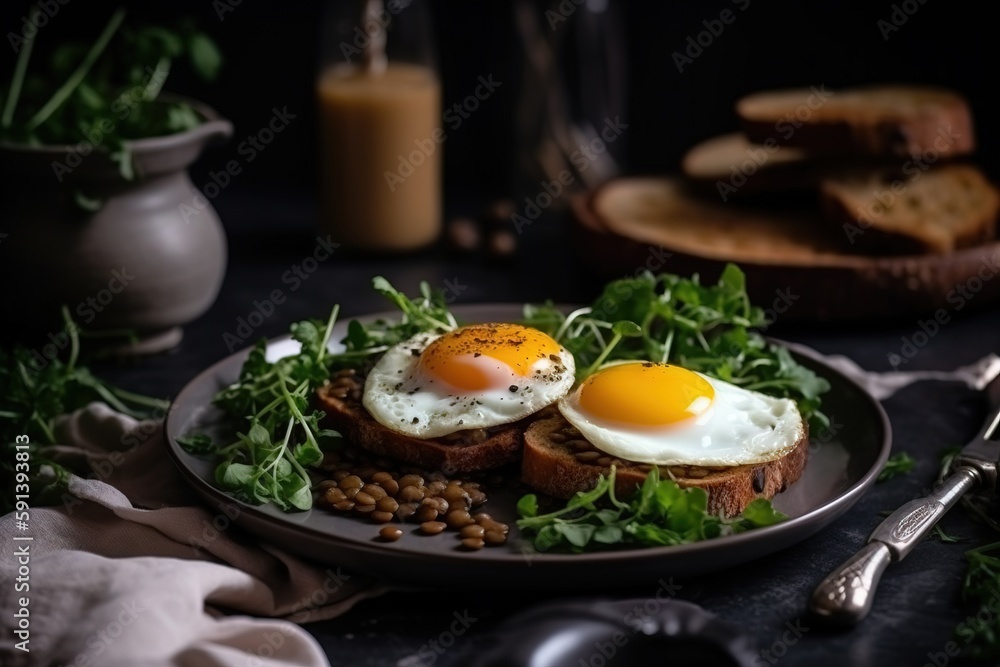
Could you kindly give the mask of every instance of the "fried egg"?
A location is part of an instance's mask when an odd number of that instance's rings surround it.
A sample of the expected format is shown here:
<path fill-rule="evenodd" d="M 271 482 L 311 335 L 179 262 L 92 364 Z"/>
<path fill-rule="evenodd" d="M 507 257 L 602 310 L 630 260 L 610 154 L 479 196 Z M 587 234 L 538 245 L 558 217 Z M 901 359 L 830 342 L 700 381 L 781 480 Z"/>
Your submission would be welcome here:
<path fill-rule="evenodd" d="M 604 368 L 590 376 L 573 392 L 559 402 L 560 413 L 595 447 L 615 457 L 634 462 L 662 465 L 688 465 L 724 467 L 773 461 L 790 452 L 803 435 L 804 425 L 794 400 L 771 397 L 673 365 L 645 362 L 627 362 Z"/>
<path fill-rule="evenodd" d="M 378 422 L 395 431 L 423 439 L 434 438 L 461 430 L 487 427 L 514 422 L 549 406 L 568 393 L 574 383 L 575 363 L 572 355 L 549 336 L 535 329 L 513 324 L 494 323 L 465 326 L 442 335 L 421 333 L 389 349 L 366 377 L 362 404 Z"/>

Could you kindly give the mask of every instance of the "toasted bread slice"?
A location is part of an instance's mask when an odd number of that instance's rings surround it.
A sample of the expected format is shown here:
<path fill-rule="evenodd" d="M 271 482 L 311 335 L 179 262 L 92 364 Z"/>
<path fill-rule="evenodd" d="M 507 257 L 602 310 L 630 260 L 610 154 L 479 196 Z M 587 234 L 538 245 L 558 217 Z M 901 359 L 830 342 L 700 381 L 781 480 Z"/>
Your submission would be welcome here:
<path fill-rule="evenodd" d="M 736 112 L 749 139 L 761 144 L 769 141 L 819 152 L 907 157 L 920 155 L 929 160 L 971 153 L 976 147 L 969 104 L 960 95 L 947 89 L 923 86 L 886 85 L 835 91 L 819 88 L 786 90 L 756 93 L 742 98 L 736 103 Z"/>
<path fill-rule="evenodd" d="M 802 191 L 815 191 L 823 180 L 857 167 L 858 158 L 847 159 L 843 157 L 816 155 L 801 149 L 783 146 L 773 143 L 766 145 L 752 143 L 741 133 L 732 133 L 708 139 L 692 147 L 682 159 L 682 170 L 685 176 L 707 190 L 714 190 L 718 198 L 724 202 L 735 196 L 763 193 L 784 193 Z M 880 166 L 878 162 L 873 161 L 873 166 Z"/>
<path fill-rule="evenodd" d="M 536 421 L 525 432 L 521 474 L 523 482 L 537 491 L 558 498 L 571 498 L 576 492 L 588 490 L 594 486 L 600 475 L 607 475 L 612 465 L 616 468 L 616 495 L 628 498 L 644 480 L 651 469 L 650 465 L 624 461 L 614 458 L 595 448 L 571 425 L 560 414 Z M 689 466 L 660 466 L 662 478 L 673 477 L 682 488 L 699 487 L 708 491 L 708 508 L 710 512 L 733 516 L 740 514 L 754 499 L 761 497 L 769 499 L 799 479 L 805 466 L 808 452 L 808 426 L 803 422 L 801 434 L 792 450 L 781 458 L 769 462 L 725 468 Z"/>
<path fill-rule="evenodd" d="M 483 429 L 460 431 L 448 438 L 433 440 L 422 440 L 389 429 L 375 420 L 364 408 L 359 397 L 363 381 L 353 376 L 342 376 L 333 383 L 329 383 L 318 389 L 317 398 L 326 414 L 327 424 L 345 436 L 351 443 L 375 454 L 430 470 L 438 470 L 447 474 L 464 473 L 497 468 L 517 461 L 521 455 L 525 425 L 519 422 Z M 352 385 L 343 380 L 344 377 L 351 377 Z"/>
<path fill-rule="evenodd" d="M 859 170 L 851 175 L 823 180 L 820 187 L 822 205 L 829 218 L 841 225 L 848 239 L 860 249 L 894 254 L 947 253 L 995 238 L 997 217 L 1000 210 L 1000 194 L 977 167 L 966 164 L 947 164 L 922 172 L 915 168 L 910 173 L 891 170 Z"/>

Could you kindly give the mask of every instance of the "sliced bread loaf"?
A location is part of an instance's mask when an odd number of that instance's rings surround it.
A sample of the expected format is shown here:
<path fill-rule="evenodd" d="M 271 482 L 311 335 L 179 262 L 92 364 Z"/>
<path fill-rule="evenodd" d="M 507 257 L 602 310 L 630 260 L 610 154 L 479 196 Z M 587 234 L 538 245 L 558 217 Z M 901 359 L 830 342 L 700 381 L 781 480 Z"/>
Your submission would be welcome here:
<path fill-rule="evenodd" d="M 964 98 L 951 90 L 926 86 L 885 85 L 833 91 L 821 87 L 755 93 L 742 98 L 736 104 L 736 112 L 749 139 L 756 143 L 764 144 L 769 142 L 826 153 L 899 157 L 920 156 L 929 159 L 967 154 L 974 150 L 975 142 L 971 112 Z"/>

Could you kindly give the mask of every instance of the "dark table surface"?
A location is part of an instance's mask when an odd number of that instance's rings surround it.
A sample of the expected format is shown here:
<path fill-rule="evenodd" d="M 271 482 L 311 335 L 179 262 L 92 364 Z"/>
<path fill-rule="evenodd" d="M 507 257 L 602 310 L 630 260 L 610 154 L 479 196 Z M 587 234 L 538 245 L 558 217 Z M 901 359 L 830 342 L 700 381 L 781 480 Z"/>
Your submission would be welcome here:
<path fill-rule="evenodd" d="M 699 604 L 758 642 L 756 664 L 815 665 L 942 665 L 958 624 L 977 610 L 960 601 L 966 549 L 994 540 L 996 536 L 958 509 L 944 519 L 943 528 L 963 541 L 951 545 L 932 538 L 887 572 L 870 618 L 851 630 L 829 630 L 805 615 L 807 596 L 825 574 L 859 548 L 884 513 L 915 497 L 933 483 L 943 448 L 961 444 L 974 434 L 985 415 L 985 402 L 974 392 L 954 383 L 926 382 L 906 388 L 884 403 L 894 431 L 894 451 L 907 451 L 919 460 L 913 473 L 876 485 L 844 516 L 817 535 L 782 552 L 733 569 L 705 576 L 673 579 L 681 586 L 677 598 Z M 230 247 L 229 270 L 219 298 L 204 316 L 187 326 L 183 343 L 171 352 L 102 370 L 106 376 L 126 387 L 158 396 L 173 396 L 202 369 L 228 355 L 239 321 L 276 288 L 288 297 L 253 333 L 253 339 L 285 333 L 291 321 L 324 315 L 335 302 L 341 304 L 343 317 L 385 309 L 386 304 L 369 287 L 372 275 L 383 274 L 396 286 L 412 293 L 421 279 L 453 293 L 457 303 L 543 301 L 584 302 L 594 297 L 601 284 L 591 269 L 575 262 L 564 221 L 556 214 L 525 229 L 518 258 L 504 262 L 478 256 L 458 256 L 440 247 L 402 258 L 366 257 L 339 250 L 297 286 L 281 277 L 313 252 L 317 237 L 311 200 L 305 197 L 264 197 L 247 193 L 218 200 L 217 207 L 227 227 Z M 521 591 L 488 594 L 471 590 L 459 593 L 414 592 L 390 594 L 362 602 L 342 617 L 304 626 L 318 639 L 334 665 L 467 665 L 463 653 L 512 615 L 550 598 Z M 776 324 L 769 333 L 813 346 L 821 352 L 846 354 L 870 370 L 890 370 L 890 359 L 921 327 L 914 321 L 813 326 Z M 974 313 L 958 313 L 902 367 L 906 369 L 952 369 L 1000 348 L 1000 308 L 985 307 Z M 451 648 L 439 653 L 430 645 L 448 629 L 457 611 L 477 619 Z M 649 597 L 657 592 L 658 580 L 642 588 L 619 591 L 616 597 Z M 586 583 L 581 581 L 579 598 L 587 599 Z"/>

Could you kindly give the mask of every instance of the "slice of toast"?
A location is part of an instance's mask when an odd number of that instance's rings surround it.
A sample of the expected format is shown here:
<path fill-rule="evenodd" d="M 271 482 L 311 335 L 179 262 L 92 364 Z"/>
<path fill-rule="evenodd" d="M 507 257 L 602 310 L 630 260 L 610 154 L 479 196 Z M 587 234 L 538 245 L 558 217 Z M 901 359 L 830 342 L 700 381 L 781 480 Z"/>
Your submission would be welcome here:
<path fill-rule="evenodd" d="M 847 153 L 891 157 L 921 156 L 929 161 L 971 153 L 975 148 L 972 116 L 968 104 L 963 97 L 947 89 L 925 86 L 885 85 L 833 91 L 824 88 L 796 89 L 755 93 L 742 98 L 736 102 L 736 112 L 749 139 L 760 144 L 770 142 L 826 153 Z"/>
<path fill-rule="evenodd" d="M 607 475 L 612 465 L 616 467 L 616 496 L 628 498 L 645 479 L 651 469 L 650 465 L 624 461 L 601 452 L 581 436 L 560 414 L 536 421 L 525 432 L 521 474 L 523 482 L 538 492 L 559 498 L 571 498 L 576 492 L 588 490 L 595 485 L 600 475 Z M 755 499 L 761 497 L 769 499 L 799 479 L 805 466 L 808 452 L 808 426 L 803 422 L 801 434 L 791 452 L 781 458 L 770 462 L 725 468 L 690 466 L 660 466 L 661 478 L 673 477 L 682 488 L 699 487 L 708 491 L 708 511 L 731 517 L 739 514 Z"/>
<path fill-rule="evenodd" d="M 824 180 L 820 185 L 821 201 L 828 218 L 840 224 L 851 244 L 866 251 L 897 254 L 948 253 L 995 238 L 997 217 L 1000 210 L 1000 194 L 977 167 L 966 164 L 946 164 L 926 171 L 858 170 L 852 174 Z"/>
<path fill-rule="evenodd" d="M 766 145 L 751 143 L 743 133 L 730 133 L 705 140 L 689 149 L 682 159 L 682 171 L 686 177 L 707 191 L 713 191 L 718 199 L 724 202 L 735 196 L 763 193 L 784 193 L 816 190 L 823 179 L 836 176 L 857 166 L 858 158 L 848 160 L 842 157 L 817 155 L 801 149 L 774 144 Z"/>
<path fill-rule="evenodd" d="M 326 384 L 317 391 L 317 399 L 326 414 L 325 422 L 331 428 L 341 433 L 349 442 L 377 455 L 414 465 L 427 470 L 439 470 L 449 475 L 497 468 L 517 461 L 521 456 L 525 424 L 518 422 L 482 429 L 460 431 L 447 438 L 432 440 L 422 440 L 389 429 L 375 420 L 362 406 L 360 395 L 364 380 L 352 375 L 343 375 Z M 352 385 L 344 380 L 345 376 L 351 378 Z"/>

